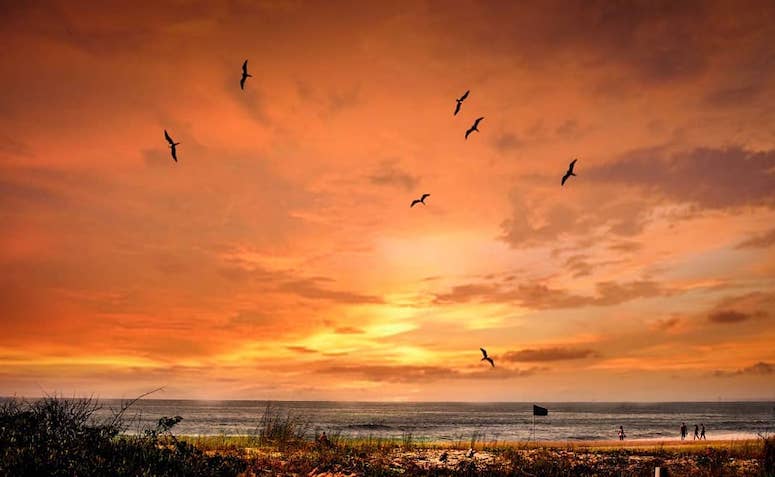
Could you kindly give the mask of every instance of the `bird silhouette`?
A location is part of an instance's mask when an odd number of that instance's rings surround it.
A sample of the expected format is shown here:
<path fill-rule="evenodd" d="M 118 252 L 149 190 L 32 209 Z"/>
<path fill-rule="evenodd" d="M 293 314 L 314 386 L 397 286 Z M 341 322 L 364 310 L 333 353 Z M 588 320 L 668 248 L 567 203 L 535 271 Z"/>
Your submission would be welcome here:
<path fill-rule="evenodd" d="M 431 195 L 427 193 L 425 193 L 420 197 L 422 198 L 413 200 L 410 206 L 410 208 L 413 207 L 418 203 L 422 203 L 424 206 L 425 204 L 424 200 Z"/>
<path fill-rule="evenodd" d="M 462 103 L 468 96 L 471 90 L 467 90 L 464 95 L 463 95 L 458 99 L 456 99 L 456 105 L 455 110 L 453 115 L 457 115 L 461 108 Z"/>
<path fill-rule="evenodd" d="M 248 74 L 247 69 L 248 60 L 246 59 L 243 64 L 242 67 L 242 76 L 240 82 L 240 86 L 243 91 L 245 82 L 248 77 L 252 77 L 252 75 Z"/>
<path fill-rule="evenodd" d="M 470 134 L 475 131 L 479 132 L 478 127 L 479 122 L 484 119 L 484 117 L 480 117 L 475 120 L 475 121 L 473 125 L 467 130 L 465 134 L 465 138 L 467 139 Z"/>
<path fill-rule="evenodd" d="M 483 359 L 482 357 L 481 361 L 487 361 L 492 365 L 490 366 L 495 367 L 494 362 L 488 355 L 486 350 L 484 348 L 480 348 L 481 351 L 483 355 Z"/>
<path fill-rule="evenodd" d="M 568 169 L 564 176 L 562 177 L 561 184 L 563 187 L 567 179 L 571 176 L 577 176 L 574 172 L 574 166 L 578 159 L 574 158 L 572 162 L 570 162 Z"/>
<path fill-rule="evenodd" d="M 179 142 L 174 142 L 173 140 L 165 129 L 164 132 L 165 139 L 167 140 L 171 149 L 171 154 L 174 161 L 177 162 L 176 150 L 176 146 L 180 144 Z"/>

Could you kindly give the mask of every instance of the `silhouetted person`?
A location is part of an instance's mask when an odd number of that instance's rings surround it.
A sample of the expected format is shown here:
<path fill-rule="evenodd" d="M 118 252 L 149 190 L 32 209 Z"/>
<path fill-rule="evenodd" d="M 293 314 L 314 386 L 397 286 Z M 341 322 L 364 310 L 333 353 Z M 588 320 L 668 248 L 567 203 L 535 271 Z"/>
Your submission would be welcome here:
<path fill-rule="evenodd" d="M 700 439 L 699 432 L 699 426 L 695 424 L 693 440 L 698 440 Z"/>
<path fill-rule="evenodd" d="M 682 424 L 680 428 L 681 440 L 683 440 L 686 438 L 687 434 L 687 427 L 685 423 L 682 423 Z"/>
<path fill-rule="evenodd" d="M 625 432 L 624 434 L 623 426 L 620 425 L 618 432 L 618 436 L 620 441 L 623 441 L 625 437 Z"/>
<path fill-rule="evenodd" d="M 701 431 L 700 438 L 704 440 L 708 440 L 706 438 L 706 433 L 704 424 L 705 423 L 701 424 Z"/>

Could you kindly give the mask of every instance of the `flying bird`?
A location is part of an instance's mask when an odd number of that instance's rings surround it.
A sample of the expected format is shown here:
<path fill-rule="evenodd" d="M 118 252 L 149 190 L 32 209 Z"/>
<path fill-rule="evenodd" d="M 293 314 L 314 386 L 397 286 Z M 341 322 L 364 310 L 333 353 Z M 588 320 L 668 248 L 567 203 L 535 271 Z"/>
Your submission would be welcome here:
<path fill-rule="evenodd" d="M 418 203 L 422 203 L 424 206 L 425 204 L 424 200 L 431 195 L 427 193 L 425 193 L 420 197 L 422 198 L 413 200 L 410 206 L 410 208 L 413 207 Z"/>
<path fill-rule="evenodd" d="M 242 76 L 240 82 L 240 86 L 243 91 L 245 82 L 248 77 L 252 77 L 252 75 L 248 74 L 247 69 L 248 60 L 246 59 L 243 64 L 242 67 Z"/>
<path fill-rule="evenodd" d="M 462 103 L 468 96 L 471 90 L 467 90 L 463 96 L 462 96 L 458 99 L 456 99 L 456 105 L 455 110 L 453 115 L 457 115 L 461 108 Z"/>
<path fill-rule="evenodd" d="M 564 176 L 563 176 L 561 181 L 561 185 L 563 185 L 570 176 L 577 176 L 574 172 L 574 166 L 578 159 L 574 157 L 574 160 L 570 163 L 567 171 Z"/>
<path fill-rule="evenodd" d="M 165 128 L 164 133 L 165 138 L 167 141 L 171 149 L 171 154 L 174 161 L 177 162 L 176 150 L 176 146 L 180 144 L 179 142 L 175 142 L 172 140 Z"/>
<path fill-rule="evenodd" d="M 478 127 L 479 122 L 484 119 L 484 117 L 480 117 L 475 120 L 475 121 L 473 125 L 467 130 L 465 134 L 465 138 L 467 139 L 470 134 L 475 131 L 479 132 Z"/>
<path fill-rule="evenodd" d="M 487 361 L 492 365 L 490 366 L 495 367 L 494 362 L 488 355 L 486 350 L 484 348 L 480 348 L 481 351 L 483 355 L 483 359 L 482 357 L 481 361 Z"/>

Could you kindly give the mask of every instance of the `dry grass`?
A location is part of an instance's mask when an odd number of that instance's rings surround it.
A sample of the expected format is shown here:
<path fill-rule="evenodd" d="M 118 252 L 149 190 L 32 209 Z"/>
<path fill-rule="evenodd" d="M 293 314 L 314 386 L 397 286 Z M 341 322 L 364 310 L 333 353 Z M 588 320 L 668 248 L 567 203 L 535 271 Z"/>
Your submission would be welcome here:
<path fill-rule="evenodd" d="M 401 438 L 346 438 L 336 435 L 329 445 L 323 446 L 308 438 L 278 445 L 249 436 L 223 436 L 182 438 L 209 452 L 236 452 L 248 461 L 249 475 L 419 475 L 555 476 L 587 475 L 591 476 L 652 475 L 654 467 L 660 466 L 669 470 L 669 475 L 724 476 L 775 476 L 772 470 L 767 471 L 765 441 L 761 439 L 741 440 L 721 440 L 697 442 L 663 441 L 621 441 L 485 442 L 473 439 L 444 443 L 413 440 L 408 435 Z M 470 449 L 475 449 L 474 455 L 470 456 Z"/>

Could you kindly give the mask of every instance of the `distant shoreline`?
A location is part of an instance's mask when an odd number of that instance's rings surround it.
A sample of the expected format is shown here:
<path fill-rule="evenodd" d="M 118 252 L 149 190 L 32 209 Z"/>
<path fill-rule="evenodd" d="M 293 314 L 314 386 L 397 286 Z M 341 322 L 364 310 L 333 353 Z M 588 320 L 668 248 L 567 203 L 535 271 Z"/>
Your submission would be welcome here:
<path fill-rule="evenodd" d="M 550 406 L 565 405 L 632 405 L 687 404 L 772 404 L 775 412 L 775 398 L 765 399 L 745 399 L 701 400 L 645 401 L 402 401 L 380 400 L 325 400 L 303 399 L 294 400 L 272 399 L 208 399 L 186 398 L 153 398 L 147 397 L 142 401 L 151 402 L 234 403 L 326 403 L 404 405 L 441 405 L 445 404 L 456 405 L 511 405 L 522 404 L 526 405 L 539 404 Z M 78 399 L 91 398 L 103 401 L 124 401 L 133 399 L 137 396 L 130 395 L 122 397 L 107 397 L 91 394 L 84 395 L 56 396 L 63 399 Z M 36 396 L 10 395 L 2 395 L 0 400 L 15 399 L 40 399 L 51 396 L 44 395 Z"/>
<path fill-rule="evenodd" d="M 629 439 L 624 441 L 614 440 L 573 440 L 489 441 L 477 441 L 474 447 L 479 448 L 489 447 L 500 448 L 541 448 L 560 449 L 575 448 L 588 450 L 605 449 L 626 449 L 663 448 L 667 449 L 712 447 L 717 448 L 725 448 L 762 442 L 762 438 L 757 436 L 742 436 L 737 438 L 704 440 L 656 439 Z M 224 443 L 235 443 L 255 437 L 250 435 L 178 435 L 179 438 L 194 442 L 199 441 L 220 441 Z M 420 437 L 413 436 L 412 441 L 415 446 L 426 448 L 452 448 L 468 442 L 465 438 L 457 442 L 442 440 L 425 440 Z M 390 437 L 359 437 L 337 436 L 337 440 L 348 443 L 358 443 L 368 441 L 378 441 L 388 443 L 401 443 L 403 439 Z"/>

